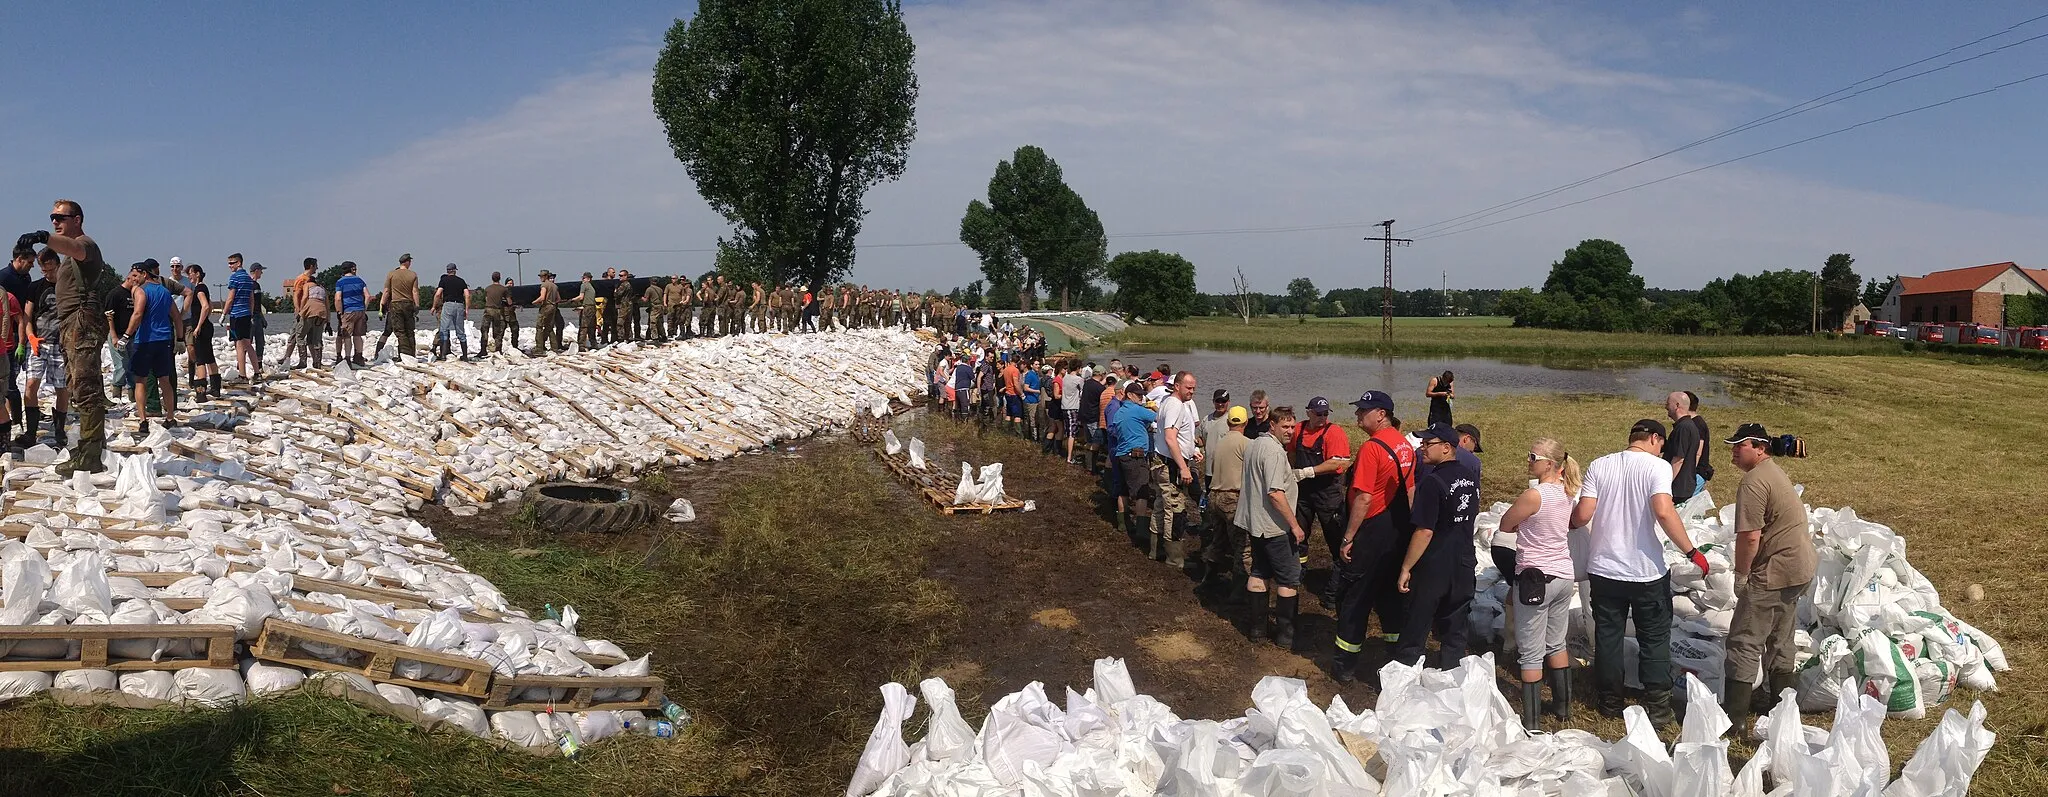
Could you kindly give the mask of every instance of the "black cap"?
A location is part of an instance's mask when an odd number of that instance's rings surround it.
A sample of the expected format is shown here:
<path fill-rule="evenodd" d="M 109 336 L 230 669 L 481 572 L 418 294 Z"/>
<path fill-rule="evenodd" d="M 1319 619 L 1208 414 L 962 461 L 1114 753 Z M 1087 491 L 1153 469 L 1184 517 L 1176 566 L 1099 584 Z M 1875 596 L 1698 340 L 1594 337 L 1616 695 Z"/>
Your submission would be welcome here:
<path fill-rule="evenodd" d="M 1471 436 L 1473 440 L 1474 444 L 1472 451 L 1475 453 L 1483 453 L 1483 448 L 1481 444 L 1481 434 L 1479 429 L 1475 426 L 1469 423 L 1459 424 L 1454 427 L 1456 431 L 1462 434 Z"/>
<path fill-rule="evenodd" d="M 1315 396 L 1306 405 L 1306 411 L 1313 413 L 1329 413 L 1331 404 L 1327 398 L 1320 396 Z"/>
<path fill-rule="evenodd" d="M 1773 440 L 1763 425 L 1756 423 L 1747 423 L 1739 426 L 1731 436 L 1723 442 L 1733 445 L 1748 440 L 1752 440 L 1769 443 Z"/>
<path fill-rule="evenodd" d="M 449 273 L 453 273 L 457 271 L 457 264 L 451 262 L 445 265 L 445 271 Z"/>
<path fill-rule="evenodd" d="M 1417 439 L 1425 443 L 1439 440 L 1457 446 L 1459 442 L 1459 430 L 1447 424 L 1438 423 L 1430 426 L 1417 433 Z"/>
<path fill-rule="evenodd" d="M 1392 397 L 1383 392 L 1368 390 L 1361 395 L 1359 399 L 1351 403 L 1353 407 L 1359 410 L 1381 409 L 1391 413 L 1394 409 Z"/>
<path fill-rule="evenodd" d="M 1218 403 L 1224 403 L 1230 401 L 1230 395 L 1227 389 L 1218 389 L 1213 392 L 1212 397 L 1212 401 Z"/>
<path fill-rule="evenodd" d="M 1629 431 L 1631 436 L 1641 433 L 1648 433 L 1660 437 L 1668 437 L 1666 430 L 1662 423 L 1654 419 L 1643 419 L 1636 422 Z"/>

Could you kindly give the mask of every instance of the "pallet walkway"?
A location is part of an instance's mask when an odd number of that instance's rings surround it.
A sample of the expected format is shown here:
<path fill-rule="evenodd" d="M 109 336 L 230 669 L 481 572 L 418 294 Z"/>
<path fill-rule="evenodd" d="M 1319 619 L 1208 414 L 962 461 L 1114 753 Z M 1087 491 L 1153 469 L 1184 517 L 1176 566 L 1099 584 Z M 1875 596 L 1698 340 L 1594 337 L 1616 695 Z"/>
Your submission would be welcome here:
<path fill-rule="evenodd" d="M 259 659 L 302 668 L 358 674 L 376 682 L 479 698 L 487 697 L 490 693 L 493 672 L 490 664 L 477 659 L 397 644 L 365 639 L 271 618 L 266 620 L 261 634 L 250 648 L 251 655 Z M 415 680 L 397 676 L 395 671 L 400 661 L 412 661 L 451 668 L 461 674 L 460 680 L 451 682 Z M 363 654 L 365 661 L 360 665 L 343 664 L 316 657 L 302 648 L 305 643 L 329 645 Z"/>
<path fill-rule="evenodd" d="M 875 452 L 886 468 L 914 491 L 918 492 L 933 504 L 942 514 L 951 515 L 966 513 L 991 514 L 998 511 L 1022 511 L 1027 502 L 1012 499 L 993 504 L 985 503 L 953 504 L 953 496 L 959 485 L 959 479 L 941 469 L 931 468 L 922 471 L 912 467 L 904 454 L 891 455 L 876 447 Z"/>
<path fill-rule="evenodd" d="M 659 709 L 663 702 L 664 681 L 654 676 L 636 677 L 498 676 L 493 679 L 489 695 L 481 707 L 488 710 L 571 710 L 575 711 L 608 710 Z M 530 689 L 567 689 L 571 692 L 567 700 L 513 700 L 517 694 Z M 607 690 L 638 690 L 639 697 L 632 699 L 596 700 L 596 691 Z"/>
<path fill-rule="evenodd" d="M 209 624 L 122 624 L 118 625 L 50 626 L 0 626 L 0 641 L 59 640 L 79 642 L 78 658 L 49 660 L 0 660 L 0 671 L 63 671 L 77 669 L 101 669 L 117 671 L 174 670 L 189 668 L 210 668 L 231 669 L 236 667 L 234 626 Z M 204 658 L 166 657 L 158 660 L 111 658 L 108 649 L 110 641 L 133 639 L 202 639 L 206 641 Z"/>

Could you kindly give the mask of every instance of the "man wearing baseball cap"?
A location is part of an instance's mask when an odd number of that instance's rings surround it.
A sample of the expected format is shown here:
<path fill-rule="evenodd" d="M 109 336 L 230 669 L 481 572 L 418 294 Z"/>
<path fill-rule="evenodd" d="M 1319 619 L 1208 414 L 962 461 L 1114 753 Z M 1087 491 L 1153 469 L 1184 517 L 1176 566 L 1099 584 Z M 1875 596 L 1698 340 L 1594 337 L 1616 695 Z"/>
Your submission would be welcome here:
<path fill-rule="evenodd" d="M 1415 451 L 1396 427 L 1392 397 L 1382 391 L 1368 390 L 1353 402 L 1357 426 L 1368 435 L 1348 478 L 1345 525 L 1333 563 L 1346 583 L 1339 595 L 1331 675 L 1341 684 L 1355 680 L 1354 668 L 1366 638 L 1368 613 L 1376 609 L 1389 642 L 1398 642 L 1407 622 L 1396 584 L 1402 555 L 1411 534 L 1410 497 L 1415 485 Z"/>
<path fill-rule="evenodd" d="M 1817 558 L 1804 506 L 1792 482 L 1771 455 L 1772 438 L 1761 424 L 1742 424 L 1726 442 L 1731 445 L 1731 460 L 1743 473 L 1736 497 L 1734 558 L 1736 604 L 1726 645 L 1724 708 L 1737 729 L 1747 727 L 1754 687 L 1758 685 L 1758 664 L 1767 675 L 1770 698 L 1795 684 L 1796 647 L 1794 634 L 1797 606 L 1815 576 Z"/>
<path fill-rule="evenodd" d="M 1245 451 L 1252 441 L 1242 434 L 1249 416 L 1246 408 L 1228 406 L 1228 391 L 1217 390 L 1216 403 L 1223 409 L 1219 433 L 1212 421 L 1204 421 L 1202 432 L 1207 489 L 1204 522 L 1207 538 L 1202 549 L 1206 580 L 1224 580 L 1234 584 L 1250 571 L 1250 554 L 1245 531 L 1234 523 L 1241 492 L 1245 462 Z"/>
<path fill-rule="evenodd" d="M 1465 654 L 1468 615 L 1475 588 L 1475 556 L 1472 543 L 1474 521 L 1479 511 L 1478 473 L 1458 457 L 1460 432 L 1441 422 L 1418 433 L 1420 458 L 1432 466 L 1430 474 L 1417 480 L 1412 517 L 1414 530 L 1402 556 L 1396 589 L 1408 597 L 1407 624 L 1391 653 L 1391 660 L 1406 663 L 1421 661 L 1427 638 L 1433 630 L 1439 641 L 1438 669 L 1454 666 Z"/>
<path fill-rule="evenodd" d="M 443 275 L 433 297 L 433 303 L 439 309 L 440 319 L 436 337 L 439 350 L 436 356 L 445 357 L 454 343 L 459 339 L 461 347 L 460 360 L 469 361 L 469 351 L 464 320 L 471 290 L 466 281 L 457 275 L 458 266 L 453 262 L 446 264 Z"/>
<path fill-rule="evenodd" d="M 1655 727 L 1674 724 L 1677 717 L 1670 703 L 1672 679 L 1670 636 L 1672 624 L 1671 579 L 1657 535 L 1659 530 L 1704 574 L 1709 560 L 1693 546 L 1675 508 L 1671 492 L 1671 465 L 1660 456 L 1667 436 L 1663 424 L 1653 419 L 1642 419 L 1630 427 L 1627 449 L 1595 459 L 1588 469 L 1568 528 L 1590 527 L 1587 571 L 1591 581 L 1591 612 L 1594 625 L 1596 689 L 1600 714 L 1614 719 L 1622 716 L 1625 707 L 1622 653 L 1625 628 L 1632 623 L 1639 646 L 1639 677 L 1643 687 L 1643 706 Z"/>
<path fill-rule="evenodd" d="M 1291 466 L 1312 469 L 1314 475 L 1301 481 L 1296 512 L 1299 525 L 1306 530 L 1320 523 L 1324 540 L 1334 564 L 1342 535 L 1345 487 L 1340 473 L 1350 465 L 1352 449 L 1344 429 L 1330 421 L 1331 405 L 1327 398 L 1317 395 L 1306 404 L 1308 418 L 1298 425 L 1293 438 L 1287 442 Z M 1333 566 L 1333 573 L 1326 590 L 1318 597 L 1326 610 L 1334 610 L 1345 581 L 1342 568 Z M 1307 547 L 1304 543 L 1297 553 L 1306 561 Z"/>

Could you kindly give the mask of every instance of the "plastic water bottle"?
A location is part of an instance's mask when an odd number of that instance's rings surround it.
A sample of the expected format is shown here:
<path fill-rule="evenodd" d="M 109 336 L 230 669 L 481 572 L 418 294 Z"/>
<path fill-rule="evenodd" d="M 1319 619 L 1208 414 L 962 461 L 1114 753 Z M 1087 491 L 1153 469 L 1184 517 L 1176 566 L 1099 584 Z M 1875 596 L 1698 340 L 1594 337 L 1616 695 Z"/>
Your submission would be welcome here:
<path fill-rule="evenodd" d="M 651 719 L 653 720 L 628 721 L 625 726 L 628 731 L 636 734 L 658 738 L 673 738 L 680 732 L 674 723 L 666 719 Z"/>
<path fill-rule="evenodd" d="M 564 731 L 558 739 L 558 746 L 565 758 L 574 759 L 580 751 L 580 745 L 575 737 L 575 733 Z"/>
<path fill-rule="evenodd" d="M 692 722 L 692 717 L 688 711 L 678 704 L 665 698 L 661 707 L 662 714 L 675 726 L 678 731 L 688 727 Z"/>

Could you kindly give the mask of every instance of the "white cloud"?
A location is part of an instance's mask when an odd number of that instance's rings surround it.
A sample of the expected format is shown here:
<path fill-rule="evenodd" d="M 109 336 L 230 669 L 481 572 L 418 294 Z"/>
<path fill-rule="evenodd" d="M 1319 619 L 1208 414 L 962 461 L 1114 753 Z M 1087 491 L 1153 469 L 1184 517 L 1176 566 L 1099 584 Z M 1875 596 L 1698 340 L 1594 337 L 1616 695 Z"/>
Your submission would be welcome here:
<path fill-rule="evenodd" d="M 1570 21 L 1523 14 L 1394 9 L 1361 5 L 1201 1 L 1173 2 L 917 5 L 906 11 L 918 48 L 920 134 L 904 179 L 872 191 L 862 244 L 953 240 L 963 205 L 983 192 L 993 165 L 1023 143 L 1046 147 L 1114 233 L 1375 221 L 1392 215 L 1411 228 L 1589 175 L 1758 114 L 1775 101 L 1750 87 L 1615 68 L 1590 60 L 1588 41 L 1628 39 L 1628 31 L 1576 30 Z M 708 248 L 724 230 L 671 156 L 647 95 L 652 51 L 641 44 L 582 75 L 542 88 L 496 116 L 437 133 L 310 191 L 311 211 L 278 235 L 323 252 L 372 244 L 379 265 L 408 250 L 430 263 L 453 260 L 510 266 L 505 246 L 578 249 Z M 1396 255 L 1403 287 L 1431 286 L 1448 269 L 1454 284 L 1489 287 L 1539 283 L 1549 262 L 1582 237 L 1610 237 L 1628 245 L 1651 285 L 1690 286 L 1738 270 L 1816 265 L 1830 251 L 1853 251 L 1865 272 L 1909 271 L 2005 259 L 2026 260 L 2048 240 L 2040 220 L 1936 205 L 1775 175 L 1762 167 L 1737 165 L 1548 215 L 1417 245 Z M 1239 265 L 1276 291 L 1289 276 L 1306 275 L 1327 286 L 1377 283 L 1379 257 L 1355 229 L 1294 234 L 1112 239 L 1112 251 L 1158 247 L 1187 253 L 1213 290 Z M 949 287 L 977 278 L 971 253 L 960 247 L 864 248 L 855 278 L 872 284 Z M 531 255 L 527 271 L 624 264 L 644 273 L 701 272 L 710 255 Z M 1675 157 L 1561 198 L 1570 199 L 1698 165 Z M 1766 146 L 1795 136 L 1768 128 L 1731 146 Z"/>

